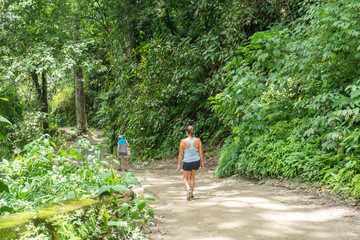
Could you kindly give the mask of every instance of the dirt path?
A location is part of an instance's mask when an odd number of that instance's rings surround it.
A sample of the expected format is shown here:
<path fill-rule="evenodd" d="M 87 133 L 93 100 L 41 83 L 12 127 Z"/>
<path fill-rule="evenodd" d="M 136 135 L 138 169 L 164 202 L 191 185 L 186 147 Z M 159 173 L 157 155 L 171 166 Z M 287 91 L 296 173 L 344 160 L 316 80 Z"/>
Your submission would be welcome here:
<path fill-rule="evenodd" d="M 205 169 L 198 172 L 195 190 L 195 200 L 185 201 L 185 191 L 182 181 L 182 173 L 176 172 L 176 160 L 169 162 L 156 162 L 135 171 L 136 175 L 142 184 L 134 189 L 137 193 L 146 193 L 152 195 L 157 201 L 149 203 L 154 207 L 156 226 L 151 228 L 148 237 L 155 240 L 162 239 L 171 240 L 192 239 L 203 240 L 207 239 L 228 240 L 243 240 L 247 239 L 256 240 L 325 240 L 360 239 L 360 214 L 358 210 L 318 196 L 309 194 L 296 189 L 292 190 L 282 187 L 273 186 L 237 178 L 219 180 L 213 178 L 213 169 Z"/>
<path fill-rule="evenodd" d="M 149 203 L 154 207 L 156 225 L 149 230 L 148 237 L 154 240 L 164 239 L 169 240 L 195 239 L 200 240 L 210 239 L 223 240 L 318 240 L 360 240 L 360 211 L 341 202 L 319 194 L 310 194 L 300 189 L 295 188 L 291 189 L 281 186 L 274 186 L 238 178 L 230 178 L 222 180 L 214 179 L 213 174 L 215 168 L 213 164 L 198 172 L 195 190 L 195 200 L 185 201 L 185 189 L 182 182 L 182 173 L 176 171 L 176 160 L 153 162 L 144 167 L 138 168 L 130 162 L 129 167 L 130 171 L 135 171 L 136 176 L 142 184 L 133 188 L 136 193 L 146 193 L 153 196 L 157 201 Z M 70 144 L 82 138 L 86 138 L 94 145 L 103 142 L 102 131 L 96 130 L 96 136 L 80 136 L 68 143 Z"/>

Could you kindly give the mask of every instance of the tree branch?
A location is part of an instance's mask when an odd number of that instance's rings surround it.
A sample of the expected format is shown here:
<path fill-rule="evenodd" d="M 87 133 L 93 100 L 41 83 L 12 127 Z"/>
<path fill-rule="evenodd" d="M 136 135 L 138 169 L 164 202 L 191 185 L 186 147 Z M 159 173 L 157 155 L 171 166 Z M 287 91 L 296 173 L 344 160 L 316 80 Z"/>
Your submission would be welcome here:
<path fill-rule="evenodd" d="M 0 11 L 0 24 L 2 21 L 2 15 L 5 8 L 6 2 L 8 1 L 4 0 Z"/>
<path fill-rule="evenodd" d="M 97 22 L 101 24 L 107 33 L 108 33 L 108 30 L 105 24 L 99 20 L 93 17 L 85 16 L 80 16 L 77 18 L 82 19 L 89 19 Z"/>

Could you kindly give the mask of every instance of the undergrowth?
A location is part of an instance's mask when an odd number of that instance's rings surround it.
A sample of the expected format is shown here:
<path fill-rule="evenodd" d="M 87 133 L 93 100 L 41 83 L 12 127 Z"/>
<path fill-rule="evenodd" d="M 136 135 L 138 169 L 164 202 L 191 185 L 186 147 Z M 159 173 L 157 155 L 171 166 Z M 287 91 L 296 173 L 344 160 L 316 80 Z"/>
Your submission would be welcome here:
<path fill-rule="evenodd" d="M 221 150 L 221 155 L 215 175 L 220 178 L 226 177 L 237 174 L 250 178 L 261 179 L 276 178 L 297 180 L 295 181 L 309 182 L 317 186 L 326 186 L 328 192 L 347 198 L 360 201 L 360 159 L 353 154 L 333 153 L 321 149 L 321 145 L 318 137 L 311 140 L 302 137 L 304 136 L 299 134 L 299 126 L 295 125 L 292 129 L 287 128 L 286 132 L 271 132 L 255 138 L 250 144 L 239 140 L 229 139 Z"/>
<path fill-rule="evenodd" d="M 304 15 L 287 25 L 283 24 L 273 25 L 269 30 L 255 33 L 248 42 L 238 48 L 237 54 L 222 71 L 230 82 L 223 92 L 210 99 L 215 111 L 227 126 L 231 126 L 233 134 L 223 149 L 216 175 L 222 178 L 236 173 L 259 179 L 268 178 L 294 179 L 319 184 L 335 194 L 360 200 L 360 157 L 359 153 L 360 125 L 360 86 L 359 61 L 360 57 L 358 40 L 360 36 L 359 17 L 358 11 L 360 4 L 358 0 L 330 0 L 328 1 L 303 1 L 300 5 Z"/>
<path fill-rule="evenodd" d="M 133 173 L 129 172 L 119 176 L 107 162 L 114 157 L 110 155 L 102 155 L 100 150 L 104 147 L 101 143 L 93 147 L 88 140 L 81 140 L 71 147 L 62 147 L 55 153 L 56 145 L 49 140 L 48 136 L 44 136 L 25 146 L 23 150 L 16 152 L 10 161 L 4 159 L 0 164 L 0 170 L 2 174 L 0 178 L 0 215 L 4 216 L 33 209 L 64 200 L 74 198 L 95 198 L 107 193 L 119 194 L 124 192 L 131 191 L 131 185 L 139 184 Z M 109 239 L 141 239 L 141 231 L 144 226 L 151 224 L 151 218 L 154 217 L 152 209 L 146 205 L 145 200 L 155 200 L 149 196 L 139 195 L 129 202 L 123 202 L 124 198 L 115 199 L 109 204 L 101 208 L 85 213 L 80 210 L 69 216 L 59 216 L 55 222 L 31 226 L 24 239 L 28 236 L 32 239 L 53 239 L 51 233 L 45 226 L 50 224 L 51 228 L 55 229 L 60 239 L 101 239 L 105 236 Z"/>

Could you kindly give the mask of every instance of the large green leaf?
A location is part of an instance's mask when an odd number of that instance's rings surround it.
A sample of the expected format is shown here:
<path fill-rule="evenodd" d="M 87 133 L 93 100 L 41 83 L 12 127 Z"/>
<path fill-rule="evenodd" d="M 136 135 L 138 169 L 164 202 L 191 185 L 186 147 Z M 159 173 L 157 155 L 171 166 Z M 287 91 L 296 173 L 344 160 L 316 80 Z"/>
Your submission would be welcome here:
<path fill-rule="evenodd" d="M 21 193 L 18 197 L 20 199 L 24 199 L 28 194 L 29 196 L 30 191 L 25 191 Z"/>
<path fill-rule="evenodd" d="M 11 122 L 2 116 L 0 114 L 0 122 L 6 122 L 4 123 L 13 124 Z"/>
<path fill-rule="evenodd" d="M 3 135 L 0 131 L 0 139 L 4 140 L 7 139 L 5 135 Z"/>
<path fill-rule="evenodd" d="M 140 211 L 144 209 L 146 205 L 145 201 L 142 200 L 138 202 L 137 205 L 138 210 Z"/>
<path fill-rule="evenodd" d="M 128 172 L 125 174 L 125 178 L 124 180 L 126 184 L 133 185 L 139 185 L 140 183 L 135 176 L 134 173 L 130 172 Z"/>
<path fill-rule="evenodd" d="M 14 211 L 14 209 L 10 207 L 6 206 L 2 206 L 1 208 L 0 206 L 0 214 L 2 212 L 6 212 L 13 213 Z"/>
<path fill-rule="evenodd" d="M 128 223 L 124 221 L 109 221 L 108 224 L 108 226 L 112 226 L 123 227 L 127 227 L 128 225 Z"/>
<path fill-rule="evenodd" d="M 129 191 L 129 187 L 128 189 L 125 185 L 119 184 L 115 185 L 106 185 L 102 186 L 99 190 L 99 194 L 101 194 L 105 192 L 110 192 L 112 190 L 114 192 L 120 192 Z"/>
<path fill-rule="evenodd" d="M 154 218 L 154 213 L 152 209 L 150 207 L 147 211 L 147 212 L 149 215 L 150 216 L 153 218 Z"/>
<path fill-rule="evenodd" d="M 2 181 L 0 181 L 0 192 L 9 192 L 9 189 L 7 185 Z"/>
<path fill-rule="evenodd" d="M 120 184 L 116 185 L 114 185 L 110 186 L 112 190 L 119 192 L 130 191 L 130 189 L 124 185 Z"/>
<path fill-rule="evenodd" d="M 105 192 L 109 192 L 111 188 L 111 186 L 105 185 L 106 186 L 102 186 L 99 190 L 99 195 Z"/>

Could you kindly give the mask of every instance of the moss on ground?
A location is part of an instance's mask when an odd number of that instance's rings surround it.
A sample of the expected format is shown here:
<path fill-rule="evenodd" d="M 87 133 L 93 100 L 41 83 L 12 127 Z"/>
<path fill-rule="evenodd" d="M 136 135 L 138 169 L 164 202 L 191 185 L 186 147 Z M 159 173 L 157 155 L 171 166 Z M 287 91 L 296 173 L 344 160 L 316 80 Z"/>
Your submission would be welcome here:
<path fill-rule="evenodd" d="M 81 209 L 93 206 L 99 204 L 100 202 L 99 200 L 87 199 L 81 199 L 75 198 L 53 204 L 40 208 L 29 211 L 23 212 L 0 218 L 0 240 L 4 240 L 17 239 L 17 236 L 22 232 L 26 230 L 26 226 L 34 222 L 42 222 L 49 218 L 60 215 L 69 213 L 79 209 Z"/>

